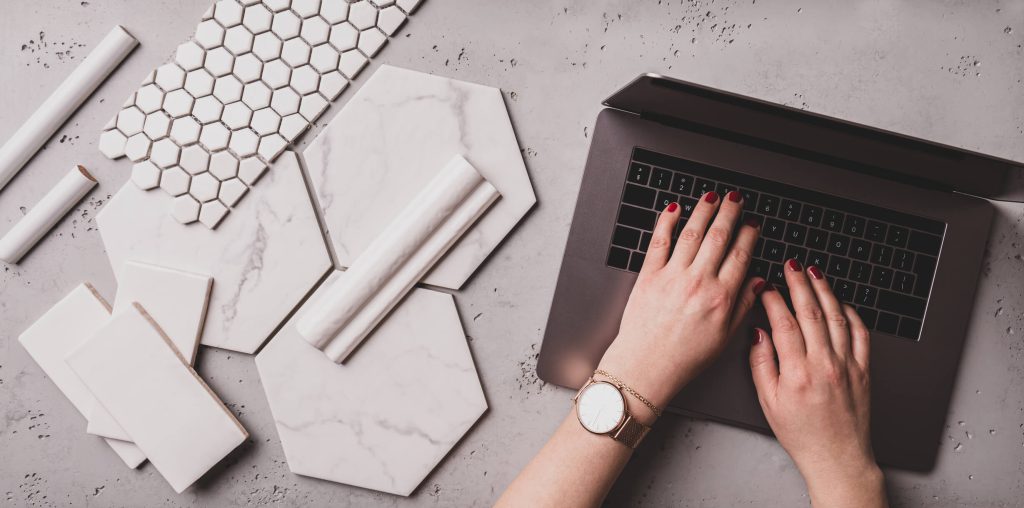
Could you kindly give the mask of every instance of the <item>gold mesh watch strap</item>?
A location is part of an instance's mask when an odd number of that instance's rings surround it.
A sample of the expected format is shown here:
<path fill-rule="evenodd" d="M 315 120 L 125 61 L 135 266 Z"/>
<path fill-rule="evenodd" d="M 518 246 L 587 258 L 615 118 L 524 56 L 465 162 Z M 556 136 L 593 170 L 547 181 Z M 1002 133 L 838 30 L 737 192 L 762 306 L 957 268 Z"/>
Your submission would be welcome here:
<path fill-rule="evenodd" d="M 637 421 L 630 414 L 618 430 L 611 437 L 617 441 L 632 449 L 636 449 L 650 430 L 649 427 Z"/>

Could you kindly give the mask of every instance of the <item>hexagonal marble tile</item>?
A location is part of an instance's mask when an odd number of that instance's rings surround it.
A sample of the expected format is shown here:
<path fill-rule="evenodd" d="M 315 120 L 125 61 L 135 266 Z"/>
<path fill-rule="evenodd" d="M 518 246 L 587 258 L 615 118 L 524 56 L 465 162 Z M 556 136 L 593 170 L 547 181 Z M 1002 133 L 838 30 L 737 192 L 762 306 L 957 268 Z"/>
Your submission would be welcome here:
<path fill-rule="evenodd" d="M 252 354 L 261 345 L 332 266 L 296 155 L 288 151 L 278 158 L 273 172 L 267 172 L 260 182 L 260 192 L 252 193 L 236 205 L 230 220 L 222 220 L 216 230 L 184 226 L 168 212 L 181 206 L 182 223 L 201 221 L 203 211 L 184 199 L 179 206 L 174 198 L 165 194 L 143 191 L 131 182 L 122 187 L 97 216 L 98 228 L 115 274 L 128 259 L 187 271 L 216 274 L 201 344 Z M 239 170 L 248 176 L 264 163 L 247 159 Z M 161 186 L 174 170 L 184 176 L 186 191 L 188 174 L 176 167 L 164 171 Z M 217 209 L 211 208 L 206 214 L 212 218 Z"/>
<path fill-rule="evenodd" d="M 473 228 L 424 279 L 425 283 L 457 290 L 533 205 L 536 199 L 500 90 L 495 88 L 384 65 L 379 68 L 303 152 L 313 188 L 323 208 L 325 223 L 342 266 L 348 266 L 400 212 L 391 203 L 408 201 L 441 170 L 454 154 L 462 154 L 500 191 L 501 197 Z M 376 121 L 382 109 L 389 112 L 388 122 Z M 391 198 L 383 202 L 377 198 L 386 194 Z"/>
<path fill-rule="evenodd" d="M 265 165 L 270 163 L 317 119 L 368 63 L 419 4 L 419 0 L 396 2 L 389 0 L 218 0 L 202 17 L 191 40 L 179 45 L 169 61 L 148 74 L 138 90 L 129 97 L 118 116 L 105 126 L 98 147 L 110 159 L 126 156 L 134 162 L 163 157 L 157 166 L 173 165 L 165 140 L 182 148 L 198 143 L 201 151 L 229 150 L 240 158 L 256 155 Z M 208 225 L 219 223 L 227 209 L 203 210 L 193 220 L 190 204 L 187 213 L 177 215 Z M 226 193 L 235 201 L 247 193 L 230 190 Z M 258 116 L 242 109 L 242 103 L 252 111 L 266 110 Z"/>
<path fill-rule="evenodd" d="M 424 289 L 414 289 L 341 368 L 305 341 L 295 330 L 295 321 L 344 273 L 335 271 L 256 357 L 256 364 L 290 470 L 298 474 L 400 495 L 409 495 L 485 412 L 488 406 L 451 295 Z"/>

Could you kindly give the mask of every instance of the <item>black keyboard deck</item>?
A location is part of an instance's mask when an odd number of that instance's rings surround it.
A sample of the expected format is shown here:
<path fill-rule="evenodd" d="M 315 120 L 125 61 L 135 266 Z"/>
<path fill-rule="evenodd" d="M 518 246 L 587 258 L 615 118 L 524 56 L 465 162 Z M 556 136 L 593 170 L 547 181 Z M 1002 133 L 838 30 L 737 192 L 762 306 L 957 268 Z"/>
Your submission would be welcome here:
<path fill-rule="evenodd" d="M 619 213 L 607 260 L 607 266 L 639 273 L 659 211 L 670 203 L 677 201 L 682 209 L 682 219 L 675 232 L 676 237 L 700 196 L 714 190 L 721 196 L 735 189 L 744 195 L 744 220 L 752 216 L 762 224 L 761 235 L 755 250 L 749 274 L 763 277 L 773 283 L 787 296 L 783 268 L 785 260 L 795 258 L 805 265 L 817 265 L 826 275 L 838 298 L 855 306 L 868 327 L 879 332 L 915 340 L 919 337 L 945 228 L 944 223 L 831 196 L 635 147 L 622 195 Z"/>

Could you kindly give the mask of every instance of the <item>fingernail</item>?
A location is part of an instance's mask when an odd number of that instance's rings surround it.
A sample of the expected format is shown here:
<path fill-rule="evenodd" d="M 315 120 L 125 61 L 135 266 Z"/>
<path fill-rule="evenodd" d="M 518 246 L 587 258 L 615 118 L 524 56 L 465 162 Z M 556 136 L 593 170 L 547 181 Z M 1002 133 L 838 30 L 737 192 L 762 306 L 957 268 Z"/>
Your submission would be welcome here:
<path fill-rule="evenodd" d="M 820 280 L 823 278 L 823 274 L 817 266 L 811 265 L 808 270 L 813 279 Z"/>
<path fill-rule="evenodd" d="M 732 202 L 740 202 L 742 198 L 742 194 L 737 191 L 731 191 L 727 194 L 727 198 Z"/>
<path fill-rule="evenodd" d="M 793 271 L 801 271 L 802 267 L 798 260 L 794 259 L 791 259 L 786 262 L 788 268 Z"/>
<path fill-rule="evenodd" d="M 718 199 L 718 195 L 716 192 L 713 191 L 706 193 L 703 200 L 709 203 L 713 203 L 717 201 Z"/>
<path fill-rule="evenodd" d="M 759 220 L 755 217 L 754 216 L 750 216 L 745 219 L 745 224 L 751 227 L 755 228 L 759 228 L 761 224 Z"/>
<path fill-rule="evenodd" d="M 678 203 L 673 202 L 668 205 L 665 211 L 670 213 L 675 211 L 678 207 Z"/>
<path fill-rule="evenodd" d="M 753 328 L 752 334 L 753 333 L 752 339 L 754 344 L 759 344 L 763 341 L 761 331 L 757 328 Z"/>

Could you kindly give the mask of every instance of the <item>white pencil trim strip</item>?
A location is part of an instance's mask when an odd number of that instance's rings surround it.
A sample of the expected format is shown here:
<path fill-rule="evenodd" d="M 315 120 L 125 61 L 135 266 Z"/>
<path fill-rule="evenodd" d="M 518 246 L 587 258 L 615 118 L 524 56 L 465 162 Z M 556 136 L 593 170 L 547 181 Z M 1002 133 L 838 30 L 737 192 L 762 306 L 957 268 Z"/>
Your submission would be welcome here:
<path fill-rule="evenodd" d="M 0 260 L 15 265 L 60 219 L 97 185 L 96 181 L 83 166 L 77 165 L 34 207 L 0 240 Z"/>
<path fill-rule="evenodd" d="M 121 26 L 115 26 L 81 63 L 61 84 L 0 149 L 0 190 L 9 182 L 57 130 L 138 44 L 138 41 Z"/>
<path fill-rule="evenodd" d="M 461 156 L 456 156 L 402 211 L 353 263 L 344 276 L 297 324 L 299 334 L 337 363 L 342 363 L 387 314 L 477 220 L 499 196 L 498 191 L 478 173 L 476 169 Z"/>

